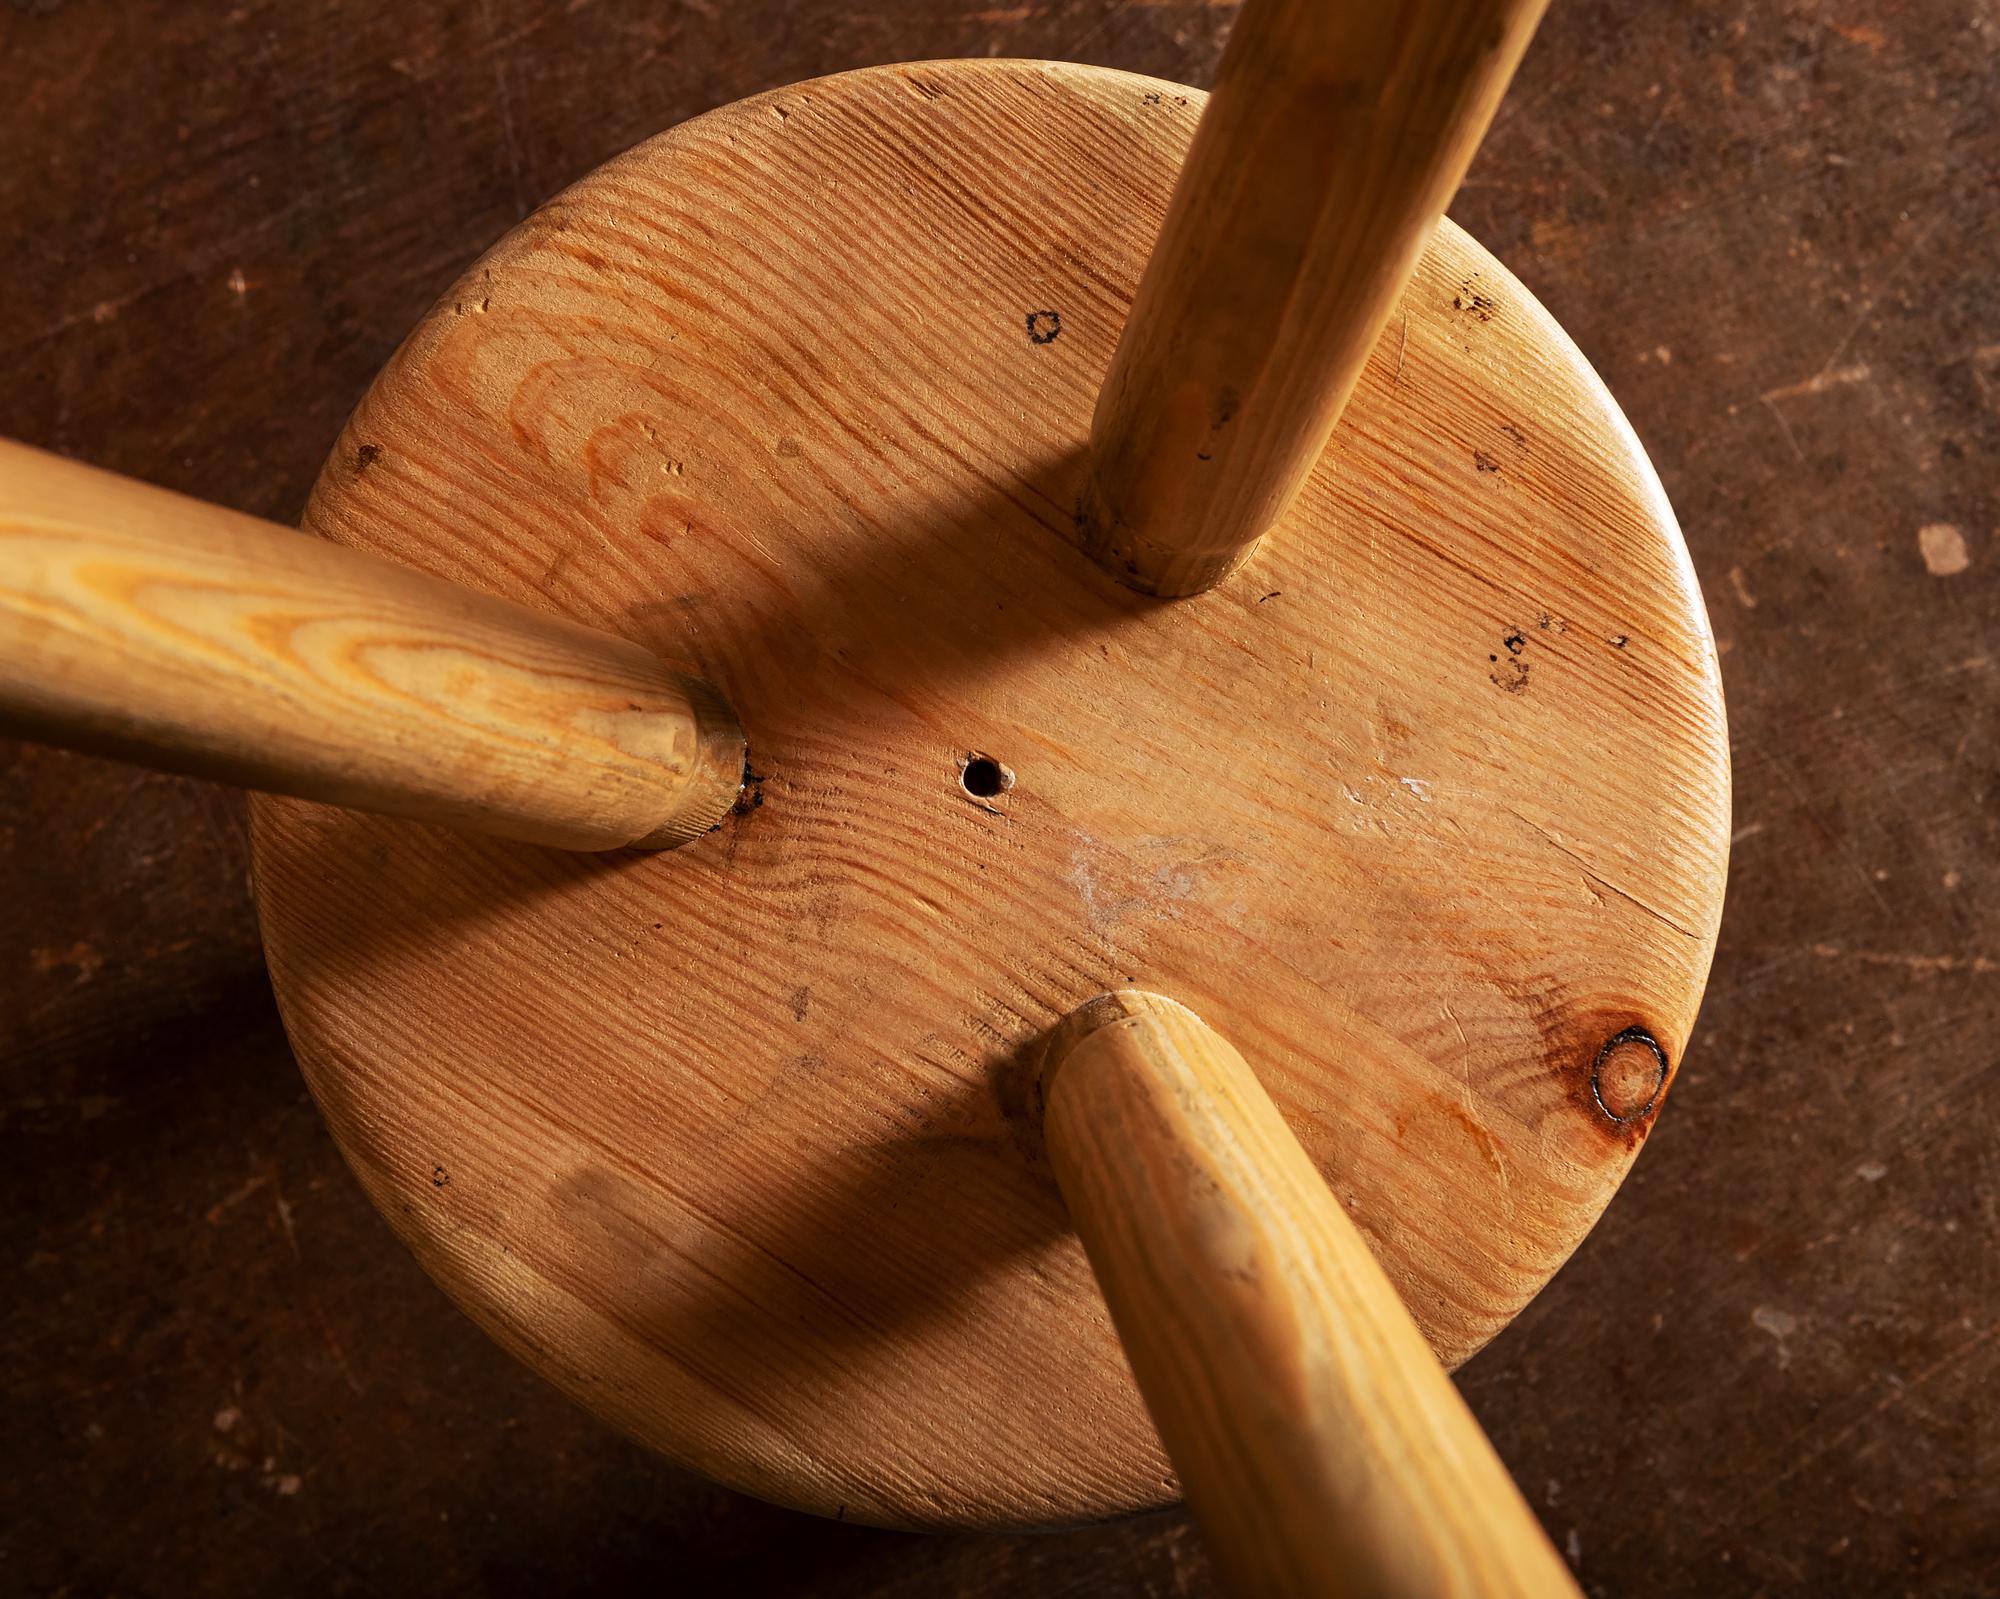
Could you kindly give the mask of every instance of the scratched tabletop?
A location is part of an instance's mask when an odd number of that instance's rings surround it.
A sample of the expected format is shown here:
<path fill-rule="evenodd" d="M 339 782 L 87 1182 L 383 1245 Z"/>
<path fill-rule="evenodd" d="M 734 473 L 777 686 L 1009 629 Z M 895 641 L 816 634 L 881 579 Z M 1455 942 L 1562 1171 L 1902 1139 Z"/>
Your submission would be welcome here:
<path fill-rule="evenodd" d="M 1573 1262 L 1461 1380 L 1507 1463 L 1591 1594 L 2000 1592 L 2000 717 L 2000 102 L 1990 82 L 2000 20 L 1989 0 L 1557 0 L 1452 212 L 1536 292 L 1605 375 L 1659 466 L 1708 594 L 1728 695 L 1737 782 L 1733 874 L 1714 980 L 1675 1092 L 1633 1175 Z M 528 1376 L 446 1303 L 369 1208 L 307 1100 L 272 1006 L 247 893 L 243 802 L 228 791 L 26 746 L 0 751 L 0 1593 L 610 1592 L 1011 1595 L 1212 1593 L 1201 1536 L 1178 1512 L 1050 1536 L 919 1538 L 815 1521 L 715 1489 L 644 1454 Z M 6 0 L 0 7 L 0 432 L 264 516 L 291 522 L 348 409 L 436 293 L 531 207 L 614 152 L 691 115 L 766 87 L 882 60 L 993 54 L 1080 59 L 1206 84 L 1234 7 L 1200 0 L 479 0 Z"/>

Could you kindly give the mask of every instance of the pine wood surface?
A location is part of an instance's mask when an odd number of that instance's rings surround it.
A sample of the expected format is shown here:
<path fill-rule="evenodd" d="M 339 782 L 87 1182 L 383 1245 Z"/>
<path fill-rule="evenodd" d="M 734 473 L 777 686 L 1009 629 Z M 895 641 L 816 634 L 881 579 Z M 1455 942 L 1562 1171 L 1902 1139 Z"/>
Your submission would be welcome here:
<path fill-rule="evenodd" d="M 1226 1591 L 1275 1599 L 1352 1595 L 1378 1599 L 1559 1599 L 1580 1590 L 1359 1233 L 1238 1051 L 1190 1011 L 1165 996 L 1126 989 L 1089 1000 L 1057 1025 L 1040 1076 L 1050 1159 L 1153 1418 L 1172 1455 Z M 1367 1048 L 1334 1016 L 1328 1018 L 1328 1050 Z"/>
<path fill-rule="evenodd" d="M 1064 1522 L 1171 1500 L 1176 1492 L 1025 1116 L 1022 1054 L 1070 1005 L 1114 983 L 1170 987 L 1239 1042 L 1353 1214 L 1442 1358 L 1456 1364 L 1510 1320 L 1597 1217 L 1652 1124 L 1605 1117 L 1589 1085 L 1603 1043 L 1640 1024 L 1679 1062 L 1714 942 L 1726 845 L 1727 763 L 1713 648 L 1672 515 L 1627 426 L 1575 349 L 1502 266 L 1445 224 L 1295 511 L 1224 590 L 1171 607 L 1121 589 L 1070 543 L 1091 406 L 1201 101 L 1196 93 L 1099 69 L 949 62 L 850 74 L 734 105 L 639 148 L 536 213 L 449 292 L 372 388 L 326 467 L 306 519 L 310 530 L 627 635 L 715 683 L 743 717 L 756 781 L 724 831 L 670 858 L 585 860 L 275 800 L 253 809 L 259 906 L 280 1007 L 314 1093 L 364 1185 L 435 1278 L 500 1340 L 602 1415 L 717 1480 L 834 1516 L 907 1524 Z M 1365 1017 L 1396 1071 L 1359 1073 L 1322 1033 L 1329 1004 Z M 968 757 L 1004 762 L 1014 786 L 976 800 L 959 783 Z"/>

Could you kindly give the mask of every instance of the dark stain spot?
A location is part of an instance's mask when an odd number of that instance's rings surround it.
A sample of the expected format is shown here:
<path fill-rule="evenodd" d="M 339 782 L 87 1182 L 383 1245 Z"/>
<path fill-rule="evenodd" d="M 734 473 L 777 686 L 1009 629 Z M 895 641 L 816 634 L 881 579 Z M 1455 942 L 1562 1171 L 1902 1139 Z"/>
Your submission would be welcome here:
<path fill-rule="evenodd" d="M 1502 425 L 1501 431 L 1520 449 L 1525 452 L 1527 443 L 1524 433 L 1516 426 L 1510 423 Z"/>
<path fill-rule="evenodd" d="M 368 469 L 382 454 L 382 448 L 375 444 L 362 444 L 356 449 L 353 466 L 353 470 L 357 476 L 364 474 Z"/>
<path fill-rule="evenodd" d="M 1608 213 L 1604 200 L 1597 195 L 1578 192 L 1571 194 L 1565 203 L 1565 214 L 1572 223 L 1584 225 L 1602 222 Z M 1663 141 L 1666 136 L 1663 129 L 1659 136 Z"/>
<path fill-rule="evenodd" d="M 1498 663 L 1495 670 L 1489 673 L 1489 680 L 1506 692 L 1512 694 L 1524 693 L 1529 685 L 1530 663 L 1525 660 L 1510 657 L 1502 662 L 1498 656 L 1490 658 Z"/>
<path fill-rule="evenodd" d="M 1639 1121 L 1656 1107 L 1666 1084 L 1670 1066 L 1663 1048 L 1645 1027 L 1631 1026 L 1622 1030 L 1605 1043 L 1594 1060 L 1591 1073 L 1591 1094 L 1596 1107 L 1609 1119 L 1621 1125 Z"/>
<path fill-rule="evenodd" d="M 774 452 L 781 458 L 792 459 L 802 456 L 802 446 L 796 437 L 788 435 L 778 439 Z"/>
<path fill-rule="evenodd" d="M 1525 650 L 1526 642 L 1525 633 L 1521 630 L 1517 629 L 1504 636 L 1502 641 L 1503 645 L 1511 655 L 1518 656 Z"/>
<path fill-rule="evenodd" d="M 1240 409 L 1240 395 L 1233 387 L 1225 387 L 1217 394 L 1211 417 L 1211 431 L 1219 431 L 1231 422 Z"/>
<path fill-rule="evenodd" d="M 795 1022 L 802 1022 L 808 1013 L 811 995 L 809 986 L 800 986 L 793 993 L 790 1000 L 790 1009 Z"/>
<path fill-rule="evenodd" d="M 1052 309 L 1027 312 L 1025 320 L 1027 332 L 1031 342 L 1037 345 L 1046 345 L 1055 341 L 1062 331 L 1061 315 Z"/>
<path fill-rule="evenodd" d="M 1539 1058 L 1550 1084 L 1565 1104 L 1603 1139 L 1606 1149 L 1636 1150 L 1656 1124 L 1651 1114 L 1621 1122 L 1609 1116 L 1599 1103 L 1595 1086 L 1596 1064 L 1612 1045 L 1635 1036 L 1657 1041 L 1658 1035 L 1637 1007 L 1626 1001 L 1572 998 L 1567 985 L 1547 975 L 1526 975 L 1512 952 L 1469 950 L 1496 990 L 1513 1006 L 1539 1039 Z M 1668 1057 L 1667 1047 L 1656 1043 L 1662 1060 Z M 1655 1104 L 1666 1095 L 1663 1088 Z"/>
<path fill-rule="evenodd" d="M 1151 105 L 1157 105 L 1161 103 L 1162 97 L 1158 92 L 1152 92 L 1145 94 L 1142 98 L 1144 104 Z"/>
<path fill-rule="evenodd" d="M 1501 464 L 1495 458 L 1483 451 L 1475 451 L 1473 457 L 1476 470 L 1482 473 L 1499 473 Z"/>
<path fill-rule="evenodd" d="M 1490 322 L 1499 308 L 1491 298 L 1474 288 L 1477 273 L 1471 279 L 1466 280 L 1453 302 L 1455 308 L 1474 316 L 1481 322 Z"/>
<path fill-rule="evenodd" d="M 445 1168 L 440 1165 L 435 1165 L 433 1171 L 431 1179 L 434 1187 L 442 1187 L 448 1185 L 450 1179 Z"/>
<path fill-rule="evenodd" d="M 746 761 L 741 789 L 731 809 L 731 814 L 741 817 L 748 816 L 764 804 L 763 784 L 765 780 L 765 774 L 756 773 L 751 765 Z"/>

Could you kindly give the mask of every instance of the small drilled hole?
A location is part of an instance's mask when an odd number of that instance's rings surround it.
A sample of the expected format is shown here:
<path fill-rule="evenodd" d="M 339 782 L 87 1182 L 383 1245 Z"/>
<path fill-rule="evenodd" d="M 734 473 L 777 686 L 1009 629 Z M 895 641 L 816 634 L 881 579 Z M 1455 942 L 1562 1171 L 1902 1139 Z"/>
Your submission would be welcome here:
<path fill-rule="evenodd" d="M 961 771 L 961 784 L 966 793 L 974 798 L 989 799 L 1005 792 L 1013 786 L 1015 776 L 1005 765 L 989 756 L 974 753 L 966 758 Z"/>

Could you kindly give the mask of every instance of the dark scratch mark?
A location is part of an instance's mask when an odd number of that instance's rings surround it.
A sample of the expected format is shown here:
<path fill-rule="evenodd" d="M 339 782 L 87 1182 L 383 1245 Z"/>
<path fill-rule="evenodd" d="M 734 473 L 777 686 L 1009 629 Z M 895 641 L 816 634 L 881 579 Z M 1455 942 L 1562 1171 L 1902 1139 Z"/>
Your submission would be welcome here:
<path fill-rule="evenodd" d="M 1581 855 L 1560 842 L 1544 829 L 1511 807 L 1504 807 L 1518 821 L 1541 838 L 1549 847 L 1574 863 L 1591 883 L 1612 893 L 1683 936 L 1698 941 L 1700 936 L 1644 901 L 1603 877 L 1591 868 Z"/>

